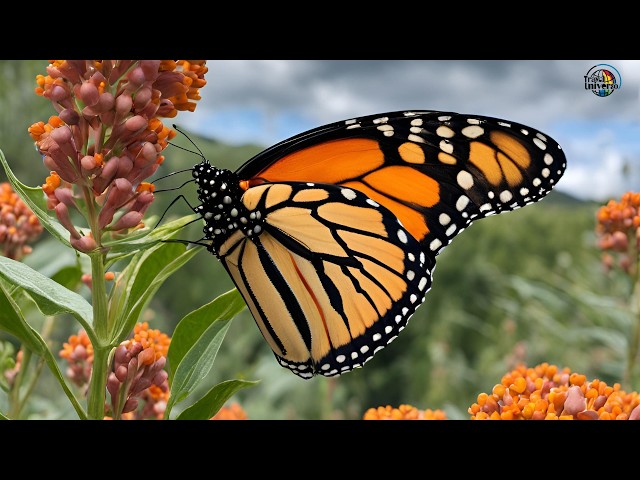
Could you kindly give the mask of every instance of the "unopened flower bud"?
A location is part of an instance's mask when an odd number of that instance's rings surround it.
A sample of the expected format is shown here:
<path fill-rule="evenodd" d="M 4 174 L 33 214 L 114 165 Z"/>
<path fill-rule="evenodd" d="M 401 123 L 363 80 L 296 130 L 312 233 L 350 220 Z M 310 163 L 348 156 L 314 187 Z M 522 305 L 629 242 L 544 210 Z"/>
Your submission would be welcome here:
<path fill-rule="evenodd" d="M 64 203 L 68 207 L 75 207 L 74 203 L 73 192 L 70 188 L 66 187 L 58 187 L 54 192 L 55 197 L 58 201 Z"/>
<path fill-rule="evenodd" d="M 128 73 L 127 77 L 130 83 L 136 88 L 142 85 L 146 80 L 144 72 L 141 67 L 136 67 Z"/>
<path fill-rule="evenodd" d="M 81 236 L 74 226 L 71 220 L 69 212 L 67 206 L 63 203 L 58 203 L 55 207 L 56 215 L 61 224 L 71 233 L 72 239 L 79 240 Z"/>
<path fill-rule="evenodd" d="M 159 69 L 161 62 L 158 60 L 140 60 L 140 67 L 144 74 L 146 81 L 153 81 L 157 78 Z"/>
<path fill-rule="evenodd" d="M 135 211 L 131 211 L 124 214 L 112 225 L 111 230 L 121 230 L 131 228 L 137 226 L 140 222 L 142 220 L 143 214 Z"/>
<path fill-rule="evenodd" d="M 134 103 L 135 111 L 139 111 L 146 107 L 150 101 L 152 97 L 152 93 L 151 88 L 147 87 L 141 87 L 135 94 Z"/>
<path fill-rule="evenodd" d="M 115 106 L 116 112 L 120 118 L 124 117 L 124 116 L 128 115 L 131 110 L 133 105 L 133 101 L 131 96 L 125 93 L 117 96 L 115 100 Z"/>
<path fill-rule="evenodd" d="M 139 364 L 144 365 L 148 365 L 152 364 L 155 360 L 155 353 L 153 348 L 145 348 L 138 356 L 138 358 Z"/>
<path fill-rule="evenodd" d="M 93 106 L 97 104 L 99 99 L 99 92 L 97 86 L 90 82 L 84 82 L 81 86 L 78 93 L 80 98 L 86 106 Z"/>
<path fill-rule="evenodd" d="M 129 154 L 125 152 L 120 158 L 116 175 L 116 177 L 127 178 L 129 173 L 133 168 L 133 160 L 129 156 Z"/>
<path fill-rule="evenodd" d="M 126 366 L 122 365 L 119 365 L 115 370 L 115 375 L 120 382 L 125 382 L 126 378 L 127 378 L 128 370 Z"/>
<path fill-rule="evenodd" d="M 107 382 L 107 389 L 111 396 L 112 397 L 116 397 L 118 394 L 121 384 L 121 383 L 113 372 L 111 372 L 108 377 Z"/>
<path fill-rule="evenodd" d="M 586 402 L 584 394 L 579 386 L 574 385 L 569 388 L 567 393 L 567 397 L 564 404 L 564 409 L 567 414 L 571 415 L 575 415 L 580 412 L 586 409 Z"/>
<path fill-rule="evenodd" d="M 80 162 L 83 169 L 87 171 L 93 171 L 98 166 L 94 156 L 90 155 L 87 155 L 82 158 Z"/>
<path fill-rule="evenodd" d="M 74 238 L 70 238 L 70 243 L 75 249 L 84 253 L 88 253 L 94 250 L 97 246 L 96 242 L 92 237 L 88 236 L 84 236 L 78 239 Z"/>
<path fill-rule="evenodd" d="M 68 125 L 77 125 L 80 117 L 78 113 L 74 109 L 66 108 L 59 113 L 59 118 L 63 121 Z"/>
<path fill-rule="evenodd" d="M 121 364 L 128 363 L 128 362 L 130 358 L 128 355 L 128 351 L 125 345 L 119 345 L 116 349 L 115 353 L 114 354 L 114 359 L 116 363 L 117 364 Z"/>
<path fill-rule="evenodd" d="M 59 85 L 55 85 L 51 87 L 49 93 L 48 98 L 53 101 L 58 103 L 63 101 L 69 97 L 69 92 L 63 87 Z"/>
<path fill-rule="evenodd" d="M 168 373 L 164 370 L 159 370 L 153 378 L 153 384 L 160 386 L 165 381 L 168 379 Z"/>
<path fill-rule="evenodd" d="M 143 116 L 137 115 L 126 121 L 124 126 L 126 130 L 132 133 L 136 133 L 144 129 L 147 125 L 147 121 Z"/>
<path fill-rule="evenodd" d="M 138 407 L 138 403 L 139 403 L 138 399 L 133 398 L 129 398 L 125 403 L 122 409 L 122 413 L 126 413 L 130 412 L 134 410 Z"/>

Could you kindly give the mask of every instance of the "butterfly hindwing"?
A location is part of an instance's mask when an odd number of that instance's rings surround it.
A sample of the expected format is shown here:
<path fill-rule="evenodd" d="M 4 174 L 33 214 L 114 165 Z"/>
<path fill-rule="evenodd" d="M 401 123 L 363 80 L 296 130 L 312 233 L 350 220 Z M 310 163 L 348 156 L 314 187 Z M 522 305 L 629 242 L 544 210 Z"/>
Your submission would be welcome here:
<path fill-rule="evenodd" d="M 258 213 L 263 220 L 261 234 L 252 240 L 239 233 L 230 237 L 220 248 L 219 257 L 245 299 L 261 331 L 280 363 L 306 379 L 317 373 L 333 376 L 363 365 L 376 352 L 392 341 L 404 327 L 430 287 L 434 259 L 424 255 L 418 243 L 388 210 L 357 191 L 333 185 L 297 183 L 274 183 L 251 188 L 242 196 L 249 213 Z"/>

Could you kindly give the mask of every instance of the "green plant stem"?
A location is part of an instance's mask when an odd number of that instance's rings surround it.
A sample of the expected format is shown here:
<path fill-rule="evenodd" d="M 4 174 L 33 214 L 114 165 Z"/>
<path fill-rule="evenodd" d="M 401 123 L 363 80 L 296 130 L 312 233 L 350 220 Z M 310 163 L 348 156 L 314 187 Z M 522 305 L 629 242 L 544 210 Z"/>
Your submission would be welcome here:
<path fill-rule="evenodd" d="M 8 414 L 9 417 L 17 420 L 22 409 L 20 394 L 22 383 L 26 376 L 26 375 L 32 355 L 31 351 L 23 345 L 22 348 L 22 358 L 19 370 L 14 380 L 14 384 L 12 385 L 10 397 L 10 406 Z"/>
<path fill-rule="evenodd" d="M 90 419 L 104 419 L 104 410 L 109 354 L 111 349 L 110 340 L 110 333 L 108 329 L 108 307 L 106 287 L 104 277 L 104 256 L 100 253 L 90 254 L 92 269 L 92 294 L 93 316 L 93 325 L 99 344 L 94 346 L 94 356 L 91 377 L 88 394 L 88 413 Z"/>
<path fill-rule="evenodd" d="M 110 347 L 94 347 L 94 354 L 91 378 L 88 395 L 88 402 L 87 407 L 89 419 L 94 419 L 98 420 L 104 418 L 105 409 L 106 385 Z"/>
<path fill-rule="evenodd" d="M 17 407 L 17 411 L 15 413 L 17 419 L 23 407 L 27 402 L 32 393 L 39 378 L 41 372 L 45 364 L 45 360 L 43 357 L 39 357 L 34 373 L 30 378 L 24 395 L 20 400 Z M 45 319 L 41 334 L 46 343 L 51 332 L 53 325 L 53 317 L 47 316 Z"/>

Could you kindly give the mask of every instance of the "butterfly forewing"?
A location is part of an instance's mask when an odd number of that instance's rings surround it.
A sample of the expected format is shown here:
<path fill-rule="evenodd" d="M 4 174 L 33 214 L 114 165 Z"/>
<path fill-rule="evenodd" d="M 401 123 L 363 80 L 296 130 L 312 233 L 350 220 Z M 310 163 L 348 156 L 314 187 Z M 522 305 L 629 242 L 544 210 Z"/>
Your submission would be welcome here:
<path fill-rule="evenodd" d="M 518 208 L 541 199 L 548 193 L 563 174 L 566 166 L 564 153 L 555 141 L 535 129 L 513 122 L 487 117 L 444 112 L 414 111 L 380 114 L 339 122 L 310 131 L 287 140 L 259 154 L 240 168 L 237 173 L 250 182 L 311 181 L 338 184 L 360 191 L 392 211 L 426 250 L 437 253 L 475 219 Z"/>
<path fill-rule="evenodd" d="M 238 234 L 230 237 L 221 247 L 219 256 L 247 303 L 261 331 L 280 363 L 306 379 L 317 373 L 333 376 L 363 365 L 377 351 L 391 342 L 404 327 L 430 287 L 433 262 L 423 254 L 419 245 L 390 211 L 355 190 L 337 186 L 294 183 L 276 183 L 250 188 L 242 198 L 249 212 L 259 212 L 264 221 L 262 234 L 252 240 Z"/>

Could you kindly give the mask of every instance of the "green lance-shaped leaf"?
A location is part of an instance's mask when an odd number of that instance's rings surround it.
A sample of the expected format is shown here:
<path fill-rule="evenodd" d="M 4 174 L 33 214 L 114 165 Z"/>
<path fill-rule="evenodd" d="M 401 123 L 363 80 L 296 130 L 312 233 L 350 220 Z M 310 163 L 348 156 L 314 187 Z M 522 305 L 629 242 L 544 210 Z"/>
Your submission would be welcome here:
<path fill-rule="evenodd" d="M 208 304 L 184 317 L 177 326 L 174 332 L 168 354 L 168 360 L 170 367 L 169 381 L 171 386 L 171 393 L 165 414 L 167 418 L 173 406 L 186 398 L 207 375 L 212 367 L 219 349 L 233 317 L 243 309 L 245 305 L 237 291 L 233 290 L 220 296 Z"/>
<path fill-rule="evenodd" d="M 242 297 L 236 289 L 232 289 L 208 303 L 186 315 L 178 324 L 173 333 L 167 358 L 169 370 L 169 382 L 171 383 L 176 370 L 189 350 L 193 347 L 206 330 L 215 322 L 219 320 L 230 320 L 243 310 L 246 305 Z"/>
<path fill-rule="evenodd" d="M 113 331 L 112 343 L 116 344 L 124 340 L 134 327 L 141 313 L 158 289 L 166 279 L 200 251 L 200 247 L 187 249 L 181 243 L 160 243 L 134 255 L 116 282 L 110 296 L 109 324 L 114 326 L 108 330 Z"/>
<path fill-rule="evenodd" d="M 153 227 L 157 222 L 157 217 L 151 217 L 145 220 L 145 224 L 150 226 L 143 229 L 134 231 L 122 239 L 104 242 L 104 246 L 108 249 L 107 264 L 109 264 L 138 252 L 149 248 L 154 245 L 164 240 L 170 240 L 180 231 L 186 226 L 201 217 L 196 215 L 188 215 L 154 228 Z"/>
<path fill-rule="evenodd" d="M 92 337 L 92 323 L 93 313 L 91 305 L 80 295 L 64 287 L 55 281 L 41 274 L 35 270 L 20 262 L 0 256 L 0 276 L 12 285 L 23 288 L 34 301 L 43 314 L 53 316 L 65 313 L 70 313 L 79 321 L 90 337 L 93 344 L 97 345 L 97 339 Z"/>
<path fill-rule="evenodd" d="M 2 282 L 0 282 L 0 328 L 16 337 L 34 353 L 44 358 L 45 361 L 56 379 L 61 385 L 65 393 L 68 397 L 77 413 L 81 419 L 86 419 L 86 414 L 68 386 L 59 368 L 55 358 L 44 340 L 24 319 L 19 307 L 10 296 Z"/>
<path fill-rule="evenodd" d="M 192 405 L 179 414 L 176 418 L 178 420 L 208 420 L 216 414 L 228 399 L 238 391 L 244 388 L 256 385 L 259 381 L 248 381 L 235 379 L 225 381 L 218 384 L 211 388 L 208 393 Z"/>

